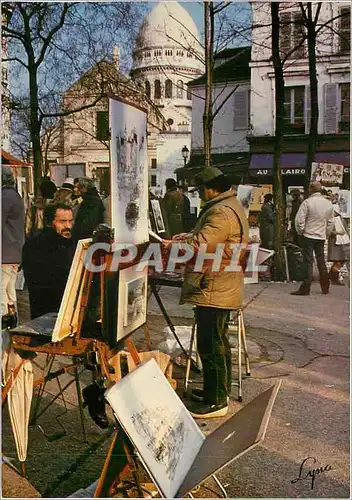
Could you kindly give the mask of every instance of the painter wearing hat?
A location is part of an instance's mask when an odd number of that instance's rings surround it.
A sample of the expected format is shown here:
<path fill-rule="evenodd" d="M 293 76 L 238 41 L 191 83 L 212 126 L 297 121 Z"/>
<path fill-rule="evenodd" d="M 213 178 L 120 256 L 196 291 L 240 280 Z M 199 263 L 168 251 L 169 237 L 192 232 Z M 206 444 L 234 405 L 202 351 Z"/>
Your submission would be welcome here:
<path fill-rule="evenodd" d="M 305 268 L 305 278 L 297 291 L 291 293 L 291 295 L 310 295 L 312 280 L 313 282 L 313 264 L 315 256 L 319 273 L 319 278 L 321 290 L 323 294 L 329 293 L 329 287 L 330 283 L 325 261 L 324 252 L 324 243 L 331 233 L 334 227 L 333 214 L 333 206 L 329 200 L 321 193 L 322 189 L 321 183 L 317 182 L 312 182 L 309 187 L 310 196 L 301 203 L 295 218 L 295 227 L 298 235 L 302 236 L 302 251 Z"/>
<path fill-rule="evenodd" d="M 236 259 L 242 255 L 239 248 L 242 243 L 245 248 L 248 242 L 248 222 L 243 208 L 225 175 L 218 168 L 206 167 L 195 178 L 196 186 L 192 191 L 198 190 L 204 204 L 192 233 L 185 236 L 183 241 L 191 245 L 197 258 L 202 264 L 195 267 L 196 258 L 187 262 L 181 298 L 181 303 L 190 303 L 196 306 L 197 338 L 197 348 L 202 362 L 203 372 L 203 389 L 193 389 L 191 398 L 198 401 L 188 405 L 193 418 L 208 418 L 225 416 L 228 410 L 228 398 L 231 392 L 231 352 L 228 337 L 228 323 L 231 310 L 235 310 L 241 307 L 244 287 L 244 278 L 241 266 L 236 266 L 236 270 L 227 271 L 234 253 L 237 251 Z M 224 249 L 218 266 L 213 266 L 213 259 L 199 259 L 205 252 L 214 254 L 219 244 Z M 172 241 L 165 241 L 166 246 L 172 245 Z"/>

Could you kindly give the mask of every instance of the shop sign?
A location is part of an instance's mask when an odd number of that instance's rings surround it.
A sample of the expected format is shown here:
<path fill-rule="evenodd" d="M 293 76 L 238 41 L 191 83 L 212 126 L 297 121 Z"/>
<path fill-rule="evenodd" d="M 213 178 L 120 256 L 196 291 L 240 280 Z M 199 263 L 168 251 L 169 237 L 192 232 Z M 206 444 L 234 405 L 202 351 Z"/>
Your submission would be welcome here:
<path fill-rule="evenodd" d="M 286 169 L 282 169 L 281 171 L 282 175 L 304 175 L 305 173 L 305 169 L 303 168 L 290 168 Z M 259 175 L 272 175 L 272 169 L 258 169 L 257 171 L 256 169 L 256 173 L 259 177 Z"/>

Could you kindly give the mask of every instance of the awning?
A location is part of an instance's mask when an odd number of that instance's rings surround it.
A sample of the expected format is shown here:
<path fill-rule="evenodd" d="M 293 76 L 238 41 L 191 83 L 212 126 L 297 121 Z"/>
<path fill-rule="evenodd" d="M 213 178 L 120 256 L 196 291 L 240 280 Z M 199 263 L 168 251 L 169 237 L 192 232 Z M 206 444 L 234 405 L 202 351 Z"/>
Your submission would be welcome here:
<path fill-rule="evenodd" d="M 306 153 L 286 153 L 281 156 L 280 166 L 283 175 L 304 175 L 307 155 Z M 273 156 L 272 154 L 253 154 L 250 161 L 249 172 L 251 176 L 269 176 L 272 174 Z M 349 152 L 320 152 L 315 154 L 315 161 L 344 165 L 344 173 L 349 173 L 350 169 L 350 156 Z"/>
<path fill-rule="evenodd" d="M 216 167 L 222 170 L 222 172 L 231 178 L 241 178 L 247 171 L 249 164 L 249 152 L 241 152 L 239 153 L 232 153 L 212 154 L 211 157 L 212 166 Z M 198 172 L 204 168 L 205 162 L 205 154 L 192 154 L 190 160 L 186 166 L 186 167 L 176 169 L 175 172 L 179 179 L 192 179 Z"/>
<path fill-rule="evenodd" d="M 4 165 L 13 166 L 17 166 L 26 167 L 29 165 L 10 153 L 3 149 L 1 149 L 1 156 L 2 164 Z"/>

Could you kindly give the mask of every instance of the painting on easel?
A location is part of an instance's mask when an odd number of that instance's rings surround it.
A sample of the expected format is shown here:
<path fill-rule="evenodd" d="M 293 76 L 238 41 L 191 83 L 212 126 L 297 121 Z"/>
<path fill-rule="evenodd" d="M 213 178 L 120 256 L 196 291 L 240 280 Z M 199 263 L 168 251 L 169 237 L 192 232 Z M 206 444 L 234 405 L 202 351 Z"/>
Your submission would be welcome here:
<path fill-rule="evenodd" d="M 59 342 L 71 334 L 75 333 L 77 331 L 80 306 L 80 302 L 83 290 L 84 266 L 84 262 L 87 250 L 93 239 L 89 238 L 87 239 L 79 240 L 71 266 L 68 279 L 66 285 L 57 318 L 54 327 L 52 337 L 52 342 Z"/>
<path fill-rule="evenodd" d="M 138 265 L 128 267 L 119 271 L 118 284 L 118 304 L 117 319 L 116 342 L 118 342 L 141 326 L 146 322 L 147 308 L 147 277 L 148 269 L 146 265 L 142 271 L 137 270 Z"/>
<path fill-rule="evenodd" d="M 147 115 L 145 110 L 125 102 L 118 98 L 109 98 L 109 119 L 111 131 L 110 152 L 111 198 L 111 207 L 112 227 L 115 231 L 115 243 L 139 245 L 148 241 L 148 169 L 147 146 Z"/>

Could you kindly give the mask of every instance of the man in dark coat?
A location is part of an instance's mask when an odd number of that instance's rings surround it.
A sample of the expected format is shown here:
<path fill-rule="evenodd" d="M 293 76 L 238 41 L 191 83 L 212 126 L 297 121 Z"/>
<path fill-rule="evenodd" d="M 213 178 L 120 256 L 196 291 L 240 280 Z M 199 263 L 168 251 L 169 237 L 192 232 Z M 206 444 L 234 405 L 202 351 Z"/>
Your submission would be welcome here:
<path fill-rule="evenodd" d="M 166 214 L 168 231 L 170 237 L 180 233 L 187 232 L 192 228 L 189 227 L 190 219 L 190 202 L 187 196 L 186 196 L 179 191 L 175 179 L 170 178 L 165 181 L 166 193 L 163 199 L 163 208 Z"/>
<path fill-rule="evenodd" d="M 21 261 L 22 248 L 24 241 L 24 204 L 22 199 L 15 189 L 15 180 L 11 168 L 4 166 L 2 169 L 2 313 L 2 323 L 4 327 L 11 326 L 15 326 L 16 320 L 15 303 L 16 305 L 16 291 L 15 286 L 18 268 Z"/>
<path fill-rule="evenodd" d="M 273 249 L 274 245 L 274 230 L 275 216 L 273 204 L 273 195 L 269 193 L 264 196 L 264 203 L 260 215 L 260 231 L 261 247 L 268 249 Z"/>
<path fill-rule="evenodd" d="M 100 223 L 104 223 L 104 205 L 99 195 L 92 179 L 83 177 L 78 180 L 77 186 L 82 196 L 82 201 L 79 206 L 77 213 L 74 220 L 74 225 L 72 234 L 75 241 L 77 242 L 78 240 L 92 237 L 94 231 Z"/>
<path fill-rule="evenodd" d="M 32 319 L 50 312 L 58 312 L 66 284 L 74 254 L 74 243 L 72 237 L 72 228 L 73 222 L 72 209 L 64 204 L 58 203 L 47 206 L 44 211 L 44 219 L 45 227 L 38 234 L 27 241 L 23 247 L 22 262 L 25 278 L 28 287 L 30 304 L 31 317 Z"/>

